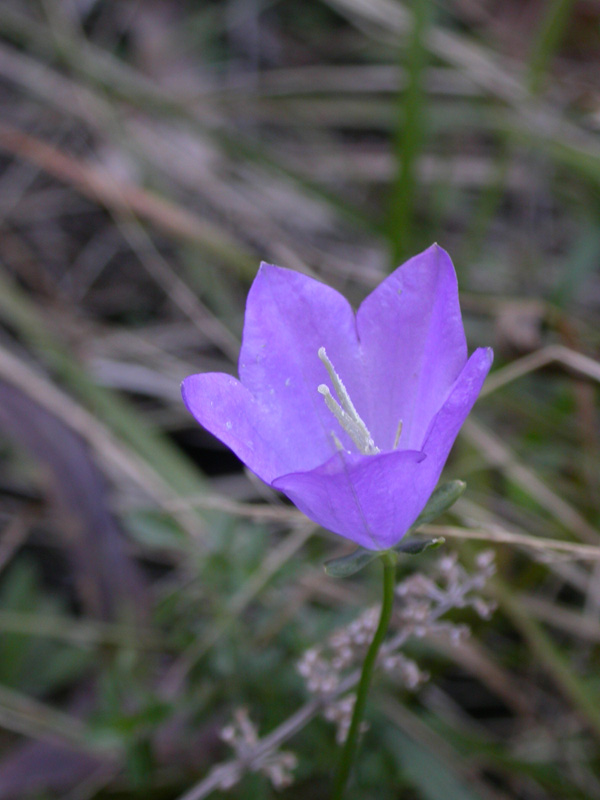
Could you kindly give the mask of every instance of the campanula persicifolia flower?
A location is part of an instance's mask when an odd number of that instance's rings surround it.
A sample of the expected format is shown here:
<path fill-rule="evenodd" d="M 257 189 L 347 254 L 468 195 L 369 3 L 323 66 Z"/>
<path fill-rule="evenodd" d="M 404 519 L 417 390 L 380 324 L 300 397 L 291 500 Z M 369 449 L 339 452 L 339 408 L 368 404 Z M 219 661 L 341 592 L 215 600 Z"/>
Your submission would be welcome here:
<path fill-rule="evenodd" d="M 266 483 L 287 495 L 299 509 L 320 525 L 371 550 L 387 549 L 398 543 L 421 512 L 434 489 L 459 430 L 476 399 L 492 363 L 492 350 L 480 347 L 468 359 L 454 267 L 447 253 L 435 244 L 394 271 L 362 303 L 355 314 L 347 300 L 327 285 L 294 271 L 263 263 L 248 294 L 238 379 L 222 373 L 195 374 L 184 380 L 181 393 L 189 410 L 203 426 L 233 450 L 243 463 Z"/>

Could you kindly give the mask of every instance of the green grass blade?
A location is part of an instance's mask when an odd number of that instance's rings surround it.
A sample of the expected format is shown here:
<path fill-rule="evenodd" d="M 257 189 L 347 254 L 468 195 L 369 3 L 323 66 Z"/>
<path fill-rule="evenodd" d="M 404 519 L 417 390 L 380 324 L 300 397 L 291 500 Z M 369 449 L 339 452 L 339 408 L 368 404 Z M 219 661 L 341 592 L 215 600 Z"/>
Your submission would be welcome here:
<path fill-rule="evenodd" d="M 393 268 L 414 250 L 415 213 L 417 189 L 417 162 L 423 148 L 425 138 L 427 109 L 427 93 L 424 84 L 424 76 L 428 61 L 427 36 L 433 13 L 431 0 L 417 0 L 413 4 L 414 14 L 413 25 L 408 44 L 407 57 L 408 84 L 406 91 L 398 96 L 398 120 L 394 146 L 396 161 L 396 175 L 391 188 L 388 233 Z"/>

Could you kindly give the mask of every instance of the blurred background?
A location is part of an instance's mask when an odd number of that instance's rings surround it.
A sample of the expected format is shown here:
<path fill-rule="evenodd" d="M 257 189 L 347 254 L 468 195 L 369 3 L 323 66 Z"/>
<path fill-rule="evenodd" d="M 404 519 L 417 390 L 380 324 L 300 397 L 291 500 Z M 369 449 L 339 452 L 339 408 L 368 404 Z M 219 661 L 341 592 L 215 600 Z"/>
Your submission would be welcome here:
<path fill-rule="evenodd" d="M 600 3 L 595 0 L 314 0 L 181 0 L 1 0 L 0 19 L 0 799 L 179 798 L 328 798 L 336 727 L 316 713 L 288 729 L 279 729 L 312 699 L 295 665 L 305 652 L 378 600 L 380 578 L 374 567 L 345 582 L 324 575 L 322 561 L 349 551 L 347 543 L 312 526 L 258 481 L 190 418 L 180 399 L 179 382 L 190 373 L 213 370 L 235 373 L 246 294 L 261 260 L 307 272 L 338 288 L 356 305 L 397 264 L 437 240 L 455 261 L 470 348 L 493 344 L 495 367 L 446 467 L 446 477 L 466 479 L 469 490 L 446 518 L 446 553 L 456 553 L 467 571 L 491 540 L 498 571 L 483 593 L 498 608 L 488 622 L 469 609 L 450 611 L 451 623 L 470 625 L 472 636 L 455 648 L 436 635 L 407 644 L 407 652 L 429 676 L 415 692 L 389 675 L 374 687 L 360 764 L 360 798 L 422 800 L 600 799 L 600 574 L 598 556 L 600 326 Z M 243 746 L 231 749 L 220 733 L 233 717 L 244 728 L 246 745 L 275 729 L 297 760 L 291 785 L 278 789 L 271 769 L 245 769 Z M 400 567 L 400 576 L 428 570 L 438 556 L 426 554 Z M 519 536 L 561 540 L 566 550 L 521 545 Z M 221 779 L 212 768 L 228 761 Z"/>

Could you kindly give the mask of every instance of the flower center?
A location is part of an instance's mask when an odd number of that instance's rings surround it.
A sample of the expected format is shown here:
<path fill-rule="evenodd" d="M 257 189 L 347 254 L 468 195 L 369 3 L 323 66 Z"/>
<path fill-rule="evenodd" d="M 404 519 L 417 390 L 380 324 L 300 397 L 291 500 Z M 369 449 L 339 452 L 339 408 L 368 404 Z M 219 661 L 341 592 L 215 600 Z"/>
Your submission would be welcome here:
<path fill-rule="evenodd" d="M 324 347 L 318 349 L 318 355 L 328 372 L 339 401 L 334 398 L 328 386 L 322 384 L 318 386 L 318 390 L 323 396 L 327 406 L 342 427 L 352 439 L 361 453 L 367 455 L 373 455 L 381 452 L 375 444 L 367 427 L 359 415 L 351 399 L 345 386 L 328 357 Z M 341 443 L 333 433 L 336 446 L 341 449 Z"/>

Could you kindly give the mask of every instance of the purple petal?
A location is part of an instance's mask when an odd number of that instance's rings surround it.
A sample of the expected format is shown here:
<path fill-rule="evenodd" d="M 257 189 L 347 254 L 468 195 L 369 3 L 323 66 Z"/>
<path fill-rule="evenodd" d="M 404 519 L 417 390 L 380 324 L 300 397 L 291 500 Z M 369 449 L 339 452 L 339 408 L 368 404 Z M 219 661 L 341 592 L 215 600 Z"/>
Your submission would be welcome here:
<path fill-rule="evenodd" d="M 340 452 L 318 468 L 307 472 L 285 475 L 273 481 L 273 486 L 286 494 L 301 511 L 323 527 L 372 550 L 387 549 L 400 540 L 410 525 L 415 520 L 427 499 L 421 496 L 418 485 L 419 464 L 425 457 L 421 452 L 403 450 L 371 456 L 364 456 Z"/>
<path fill-rule="evenodd" d="M 323 383 L 330 385 L 329 376 L 318 356 L 319 347 L 324 347 L 360 413 L 365 404 L 366 386 L 364 379 L 353 311 L 347 300 L 333 289 L 302 274 L 263 263 L 248 295 L 239 370 L 241 382 L 252 394 L 270 420 L 273 441 L 277 441 L 278 452 L 287 465 L 280 474 L 311 469 L 328 460 L 336 452 L 332 430 L 348 448 L 351 444 L 331 414 L 318 391 L 318 386 Z"/>
<path fill-rule="evenodd" d="M 228 446 L 239 457 L 241 461 L 266 482 L 270 483 L 284 468 L 280 453 L 281 442 L 273 433 L 268 416 L 245 387 L 232 376 L 219 373 L 207 373 L 189 376 L 182 382 L 182 394 L 185 405 L 201 425 Z"/>
<path fill-rule="evenodd" d="M 459 304 L 456 277 L 452 263 L 446 252 L 435 244 L 427 250 L 411 259 L 393 273 L 366 298 L 357 312 L 357 327 L 365 364 L 368 372 L 367 382 L 371 390 L 371 407 L 365 420 L 376 443 L 383 450 L 392 450 L 399 420 L 403 421 L 401 449 L 421 449 L 431 419 L 441 407 L 467 360 L 467 351 Z"/>
<path fill-rule="evenodd" d="M 273 481 L 273 486 L 284 492 L 301 511 L 324 527 L 369 549 L 385 549 L 397 544 L 422 510 L 436 485 L 455 438 L 478 395 L 492 362 L 491 349 L 479 349 L 471 357 L 453 386 L 445 403 L 433 420 L 422 452 L 401 450 L 370 456 L 358 456 L 341 452 L 316 469 L 307 472 L 285 475 Z"/>
<path fill-rule="evenodd" d="M 453 387 L 445 403 L 432 421 L 424 443 L 423 450 L 428 456 L 428 460 L 436 462 L 439 476 L 458 433 L 475 402 L 493 362 L 493 352 L 491 348 L 479 348 L 472 354 Z"/>

